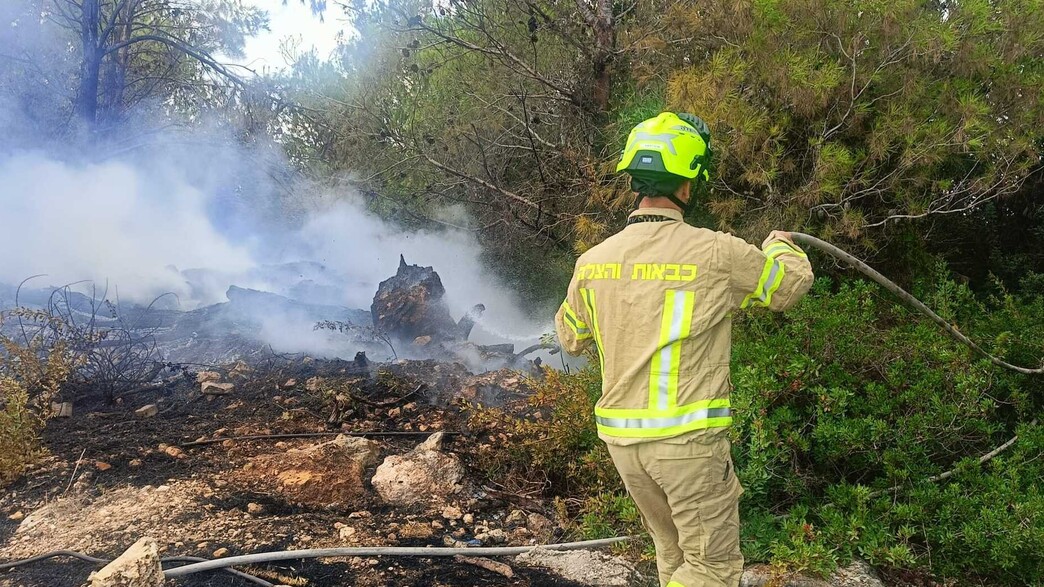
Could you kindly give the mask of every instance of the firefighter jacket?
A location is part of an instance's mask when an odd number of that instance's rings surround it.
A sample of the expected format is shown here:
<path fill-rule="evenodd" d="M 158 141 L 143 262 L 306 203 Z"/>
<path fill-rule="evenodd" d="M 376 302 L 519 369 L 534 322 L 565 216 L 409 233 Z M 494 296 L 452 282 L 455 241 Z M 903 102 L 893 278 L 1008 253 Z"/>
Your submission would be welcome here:
<path fill-rule="evenodd" d="M 677 437 L 699 430 L 726 428 L 731 424 L 730 389 L 731 316 L 735 309 L 762 305 L 778 312 L 792 306 L 810 289 L 814 275 L 805 253 L 791 241 L 769 237 L 760 249 L 731 235 L 685 224 L 679 210 L 644 207 L 632 213 L 627 227 L 579 257 L 565 299 L 556 316 L 556 329 L 564 351 L 576 355 L 593 343 L 597 349 L 603 375 L 602 394 L 594 409 L 599 436 L 609 444 L 621 445 Z"/>

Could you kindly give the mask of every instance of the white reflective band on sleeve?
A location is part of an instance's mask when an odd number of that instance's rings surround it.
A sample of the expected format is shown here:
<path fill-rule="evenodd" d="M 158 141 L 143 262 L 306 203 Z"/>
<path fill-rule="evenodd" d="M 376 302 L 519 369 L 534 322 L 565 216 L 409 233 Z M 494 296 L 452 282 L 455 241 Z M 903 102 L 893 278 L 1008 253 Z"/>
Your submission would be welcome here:
<path fill-rule="evenodd" d="M 726 418 L 731 416 L 730 408 L 711 408 L 698 410 L 678 416 L 670 417 L 626 418 L 619 418 L 596 416 L 596 420 L 599 425 L 614 428 L 637 429 L 649 429 L 666 428 L 684 425 L 695 421 L 716 418 Z"/>

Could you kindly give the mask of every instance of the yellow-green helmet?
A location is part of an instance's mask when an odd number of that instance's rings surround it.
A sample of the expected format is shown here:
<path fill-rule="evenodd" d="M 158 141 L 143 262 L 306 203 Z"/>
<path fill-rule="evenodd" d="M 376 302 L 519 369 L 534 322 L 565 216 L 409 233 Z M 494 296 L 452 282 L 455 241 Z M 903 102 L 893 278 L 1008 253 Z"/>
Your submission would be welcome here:
<path fill-rule="evenodd" d="M 630 133 L 620 161 L 616 170 L 632 174 L 665 173 L 688 179 L 700 177 L 709 181 L 708 168 L 711 160 L 710 131 L 705 122 L 695 115 L 684 113 L 663 112 L 657 116 L 646 120 L 634 127 Z"/>

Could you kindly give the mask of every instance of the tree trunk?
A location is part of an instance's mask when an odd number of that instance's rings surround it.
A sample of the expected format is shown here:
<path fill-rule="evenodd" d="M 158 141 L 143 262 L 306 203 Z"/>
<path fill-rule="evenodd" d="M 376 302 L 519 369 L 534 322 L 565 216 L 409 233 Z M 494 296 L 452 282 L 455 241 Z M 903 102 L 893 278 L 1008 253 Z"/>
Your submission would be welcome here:
<path fill-rule="evenodd" d="M 595 12 L 593 26 L 594 31 L 595 49 L 593 57 L 593 70 L 594 78 L 593 99 L 597 112 L 604 113 L 608 111 L 611 88 L 611 64 L 616 48 L 615 19 L 612 0 L 597 0 L 595 4 Z"/>
<path fill-rule="evenodd" d="M 102 55 L 99 43 L 100 0 L 82 0 L 82 10 L 81 29 L 80 33 L 82 50 L 79 87 L 76 99 L 75 112 L 87 127 L 89 135 L 93 133 L 97 120 L 99 83 Z"/>

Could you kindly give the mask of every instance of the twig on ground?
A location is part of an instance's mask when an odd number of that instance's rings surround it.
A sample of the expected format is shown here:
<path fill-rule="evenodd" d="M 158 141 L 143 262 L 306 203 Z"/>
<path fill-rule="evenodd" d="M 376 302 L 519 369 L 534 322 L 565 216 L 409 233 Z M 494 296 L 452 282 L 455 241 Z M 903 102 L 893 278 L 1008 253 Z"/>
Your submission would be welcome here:
<path fill-rule="evenodd" d="M 74 481 L 77 472 L 81 463 L 86 452 L 86 448 L 84 448 L 76 462 L 68 483 L 65 489 L 62 493 L 64 495 L 71 487 Z"/>
<path fill-rule="evenodd" d="M 336 436 L 341 435 L 363 437 L 396 437 L 429 436 L 439 431 L 363 431 L 359 432 L 334 432 L 294 433 L 238 436 L 218 438 L 182 443 L 177 446 L 183 448 L 221 443 L 227 440 L 239 441 L 248 440 L 272 440 L 294 438 L 310 438 Z M 442 431 L 447 435 L 458 435 L 462 433 L 454 431 Z"/>
<path fill-rule="evenodd" d="M 1015 444 L 1018 439 L 1018 434 L 1001 445 L 987 453 L 979 457 L 978 462 L 980 466 L 988 462 Z M 940 474 L 929 477 L 923 482 L 933 483 L 945 480 L 953 476 L 958 471 L 959 467 L 956 467 Z M 868 498 L 873 498 L 902 489 L 905 485 L 895 485 L 889 488 L 874 491 L 869 494 Z M 1030 422 L 1030 426 L 1035 426 L 1039 421 L 1035 419 Z"/>
<path fill-rule="evenodd" d="M 354 400 L 372 407 L 387 407 L 395 405 L 402 402 L 423 390 L 427 384 L 421 383 L 412 391 L 398 398 L 382 402 L 375 402 L 357 395 L 349 392 L 349 396 Z"/>
<path fill-rule="evenodd" d="M 453 557 L 453 560 L 459 563 L 468 564 L 499 574 L 507 578 L 513 578 L 514 574 L 513 570 L 508 564 L 486 558 L 469 557 L 458 555 Z"/>

